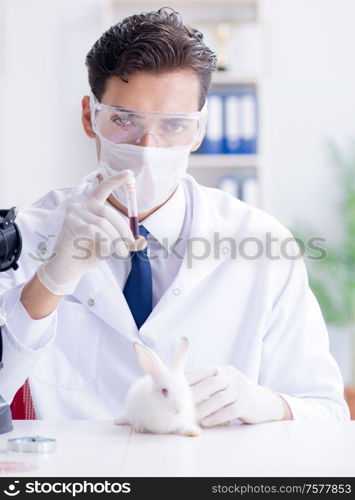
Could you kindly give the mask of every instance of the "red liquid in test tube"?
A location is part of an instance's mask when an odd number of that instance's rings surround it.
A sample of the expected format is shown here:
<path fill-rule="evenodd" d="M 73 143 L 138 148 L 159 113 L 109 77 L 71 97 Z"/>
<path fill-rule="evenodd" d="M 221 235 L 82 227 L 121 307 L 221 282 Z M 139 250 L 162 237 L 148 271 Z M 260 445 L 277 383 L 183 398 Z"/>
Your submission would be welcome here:
<path fill-rule="evenodd" d="M 129 220 L 130 228 L 136 240 L 139 236 L 139 232 L 138 217 L 136 216 L 129 216 Z"/>
<path fill-rule="evenodd" d="M 138 214 L 136 192 L 136 185 L 135 178 L 132 173 L 128 181 L 126 181 L 125 185 L 127 200 L 128 215 L 129 219 L 130 228 L 136 240 L 139 237 Z"/>

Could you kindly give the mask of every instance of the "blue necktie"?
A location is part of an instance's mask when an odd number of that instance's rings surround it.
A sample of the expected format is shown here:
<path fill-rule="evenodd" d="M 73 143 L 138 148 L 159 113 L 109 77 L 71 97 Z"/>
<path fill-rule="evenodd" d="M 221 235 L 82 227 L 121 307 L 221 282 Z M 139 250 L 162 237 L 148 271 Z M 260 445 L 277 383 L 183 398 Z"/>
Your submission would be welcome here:
<path fill-rule="evenodd" d="M 131 252 L 131 270 L 124 287 L 123 293 L 129 306 L 137 326 L 138 330 L 152 311 L 152 278 L 151 267 L 147 253 L 147 246 L 144 250 Z M 139 233 L 146 238 L 149 233 L 141 224 L 139 227 Z"/>

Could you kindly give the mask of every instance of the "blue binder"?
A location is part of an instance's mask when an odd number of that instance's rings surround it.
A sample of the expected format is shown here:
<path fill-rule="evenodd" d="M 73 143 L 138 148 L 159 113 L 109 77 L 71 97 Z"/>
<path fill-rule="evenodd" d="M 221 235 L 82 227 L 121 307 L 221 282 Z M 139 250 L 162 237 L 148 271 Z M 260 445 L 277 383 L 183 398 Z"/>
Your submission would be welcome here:
<path fill-rule="evenodd" d="M 224 175 L 219 179 L 218 184 L 218 188 L 237 198 L 241 197 L 240 183 L 240 179 L 238 175 Z"/>
<path fill-rule="evenodd" d="M 224 132 L 223 127 L 223 95 L 219 93 L 212 93 L 208 99 L 208 121 L 206 129 L 206 134 L 203 142 L 198 152 L 206 154 L 219 154 L 223 153 L 223 136 Z"/>
<path fill-rule="evenodd" d="M 242 153 L 242 102 L 241 95 L 238 91 L 233 93 L 224 95 L 224 131 L 223 152 L 227 154 L 238 154 Z"/>
<path fill-rule="evenodd" d="M 258 119 L 257 98 L 255 90 L 251 88 L 241 88 L 230 92 L 212 92 L 208 98 L 208 119 L 205 137 L 200 147 L 195 153 L 202 154 L 257 154 L 257 139 Z"/>
<path fill-rule="evenodd" d="M 246 203 L 256 206 L 258 205 L 258 184 L 257 179 L 255 174 L 244 176 L 243 181 L 241 184 L 241 197 L 240 199 Z"/>
<path fill-rule="evenodd" d="M 257 101 L 255 92 L 246 92 L 242 95 L 241 100 L 242 128 L 241 151 L 244 154 L 256 154 L 257 150 Z"/>

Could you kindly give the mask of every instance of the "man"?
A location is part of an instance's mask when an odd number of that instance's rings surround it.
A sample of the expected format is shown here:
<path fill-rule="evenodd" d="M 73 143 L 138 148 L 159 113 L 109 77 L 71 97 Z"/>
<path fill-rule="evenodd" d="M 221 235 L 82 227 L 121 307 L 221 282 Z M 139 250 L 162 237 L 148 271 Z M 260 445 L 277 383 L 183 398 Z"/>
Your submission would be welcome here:
<path fill-rule="evenodd" d="M 215 66 L 215 54 L 204 45 L 202 34 L 183 25 L 177 13 L 167 8 L 154 12 L 132 16 L 110 28 L 93 46 L 86 59 L 92 95 L 82 99 L 82 120 L 85 133 L 96 142 L 100 168 L 86 177 L 78 187 L 53 190 L 17 217 L 25 242 L 19 270 L 1 275 L 2 306 L 5 312 L 4 341 L 4 367 L 0 374 L 1 395 L 10 402 L 27 379 L 37 418 L 108 419 L 120 414 L 128 388 L 141 374 L 131 344 L 138 339 L 168 361 L 178 340 L 184 335 L 191 340 L 187 372 L 201 425 L 214 426 L 235 420 L 250 423 L 287 419 L 348 419 L 340 371 L 329 352 L 327 333 L 318 304 L 308 286 L 306 270 L 291 234 L 273 217 L 218 190 L 201 186 L 186 172 L 189 153 L 200 147 L 206 121 L 206 98 Z M 138 199 L 140 238 L 135 240 L 129 225 L 125 187 L 134 172 Z M 265 251 L 268 238 L 274 244 L 272 255 Z"/>

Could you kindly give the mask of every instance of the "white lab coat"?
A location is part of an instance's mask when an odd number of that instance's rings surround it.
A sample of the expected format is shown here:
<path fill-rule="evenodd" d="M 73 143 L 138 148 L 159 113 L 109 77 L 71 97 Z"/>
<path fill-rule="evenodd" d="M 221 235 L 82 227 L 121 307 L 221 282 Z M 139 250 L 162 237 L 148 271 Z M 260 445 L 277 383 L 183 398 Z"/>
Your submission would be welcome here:
<path fill-rule="evenodd" d="M 43 332 L 31 334 L 28 319 L 18 312 L 11 325 L 3 327 L 4 347 L 4 368 L 0 372 L 0 394 L 9 401 L 28 377 L 37 418 L 109 419 L 120 413 L 129 386 L 143 374 L 134 355 L 131 342 L 138 339 L 153 348 L 167 363 L 179 338 L 184 335 L 190 338 L 190 350 L 186 369 L 197 369 L 208 366 L 233 365 L 254 381 L 282 394 L 289 404 L 295 419 L 348 419 L 348 409 L 344 401 L 342 380 L 337 364 L 329 352 L 327 332 L 318 304 L 308 286 L 306 270 L 302 259 L 270 259 L 263 255 L 258 258 L 245 259 L 248 243 L 234 256 L 228 239 L 205 258 L 206 244 L 201 239 L 213 245 L 214 238 L 230 238 L 238 244 L 247 238 L 256 238 L 265 245 L 267 232 L 280 241 L 290 237 L 290 233 L 272 216 L 246 204 L 219 190 L 201 186 L 188 174 L 183 180 L 191 198 L 193 213 L 191 233 L 193 251 L 199 258 L 188 260 L 186 254 L 176 278 L 163 295 L 147 320 L 138 331 L 121 290 L 105 261 L 82 278 L 73 295 L 64 297 L 56 312 L 51 315 Z M 32 277 L 43 256 L 50 255 L 63 219 L 66 206 L 87 194 L 92 189 L 95 176 L 92 172 L 80 186 L 54 190 L 20 213 L 17 220 L 23 235 L 23 252 L 19 261 L 20 269 L 0 274 L 0 296 L 3 292 L 3 307 L 8 318 L 16 311 L 23 284 Z M 255 252 L 255 243 L 250 239 L 249 255 Z M 292 242 L 288 247 L 288 252 L 297 252 Z"/>

